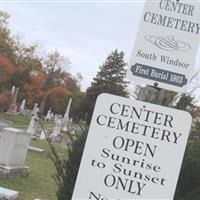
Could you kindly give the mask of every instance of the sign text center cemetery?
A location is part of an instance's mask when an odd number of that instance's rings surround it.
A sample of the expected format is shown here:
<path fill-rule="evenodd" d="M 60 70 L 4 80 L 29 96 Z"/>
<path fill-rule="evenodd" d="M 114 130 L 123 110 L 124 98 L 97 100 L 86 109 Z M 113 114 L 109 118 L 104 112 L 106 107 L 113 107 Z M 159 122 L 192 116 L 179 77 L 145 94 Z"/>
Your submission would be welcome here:
<path fill-rule="evenodd" d="M 179 174 L 192 121 L 191 115 L 187 112 L 131 99 L 107 94 L 101 94 L 97 100 L 81 162 L 75 186 L 72 199 L 83 199 L 102 200 L 115 199 L 120 200 L 124 199 L 163 200 L 171 200 L 173 199 Z M 193 69 L 200 36 L 200 1 L 193 1 L 160 0 L 158 1 L 146 1 L 140 25 L 131 57 L 127 74 L 129 79 L 135 82 L 142 83 L 160 88 L 181 92 L 186 92 L 190 80 L 193 74 Z"/>
<path fill-rule="evenodd" d="M 188 136 L 191 123 L 191 116 L 186 112 L 142 102 L 107 94 L 102 94 L 98 98 L 92 120 L 80 167 L 75 189 L 73 199 L 172 199 L 173 197 L 184 151 Z"/>
<path fill-rule="evenodd" d="M 134 47 L 131 57 L 128 72 L 128 78 L 135 82 L 145 83 L 151 85 L 158 84 L 158 87 L 179 92 L 184 92 L 187 90 L 187 86 L 194 73 L 193 71 L 197 49 L 199 45 L 200 31 L 200 1 L 189 1 L 183 0 L 179 1 L 173 0 L 161 0 L 159 1 L 147 1 L 145 5 Z"/>

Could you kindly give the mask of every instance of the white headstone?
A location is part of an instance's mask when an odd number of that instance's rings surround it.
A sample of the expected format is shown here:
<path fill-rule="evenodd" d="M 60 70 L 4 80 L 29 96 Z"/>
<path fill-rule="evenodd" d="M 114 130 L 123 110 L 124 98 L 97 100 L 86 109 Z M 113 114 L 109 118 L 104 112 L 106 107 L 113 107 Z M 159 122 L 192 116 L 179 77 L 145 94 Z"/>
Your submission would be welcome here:
<path fill-rule="evenodd" d="M 13 95 L 15 92 L 15 86 L 12 86 L 12 87 L 11 91 Z"/>
<path fill-rule="evenodd" d="M 51 137 L 54 137 L 60 134 L 61 131 L 62 121 L 60 116 L 56 116 L 54 122 L 53 133 L 52 131 Z"/>
<path fill-rule="evenodd" d="M 21 103 L 19 111 L 20 113 L 24 113 L 25 109 L 26 100 L 24 98 L 23 101 Z"/>
<path fill-rule="evenodd" d="M 30 135 L 29 135 L 25 132 L 19 129 L 8 127 L 9 128 L 4 128 L 4 129 L 0 131 L 0 153 L 1 157 L 0 161 L 0 165 L 14 165 L 12 166 L 20 165 L 24 165 L 25 160 L 28 146 L 30 139 Z"/>
<path fill-rule="evenodd" d="M 39 112 L 39 108 L 37 103 L 34 103 L 34 106 L 32 112 L 33 115 L 37 114 Z"/>
<path fill-rule="evenodd" d="M 17 200 L 19 195 L 19 192 L 17 191 L 11 190 L 6 188 L 0 187 L 0 199 L 5 200 L 3 199 L 8 200 Z"/>
<path fill-rule="evenodd" d="M 27 129 L 27 132 L 32 134 L 32 135 L 36 133 L 36 130 L 38 126 L 38 119 L 39 121 L 38 112 L 39 110 L 37 102 L 36 104 L 35 102 L 34 107 L 32 113 L 32 115 L 29 125 Z"/>
<path fill-rule="evenodd" d="M 68 130 L 69 118 L 69 114 L 72 101 L 72 98 L 70 98 L 66 111 L 64 116 L 62 124 L 63 124 L 63 128 L 62 129 L 63 131 L 67 131 Z"/>
<path fill-rule="evenodd" d="M 45 150 L 37 147 L 28 146 L 28 150 L 39 153 L 45 152 L 43 151 Z"/>
<path fill-rule="evenodd" d="M 52 115 L 51 114 L 51 109 L 49 109 L 45 118 L 47 120 L 51 120 Z"/>
<path fill-rule="evenodd" d="M 46 140 L 46 137 L 44 131 L 42 129 L 40 136 L 41 141 L 42 140 Z"/>

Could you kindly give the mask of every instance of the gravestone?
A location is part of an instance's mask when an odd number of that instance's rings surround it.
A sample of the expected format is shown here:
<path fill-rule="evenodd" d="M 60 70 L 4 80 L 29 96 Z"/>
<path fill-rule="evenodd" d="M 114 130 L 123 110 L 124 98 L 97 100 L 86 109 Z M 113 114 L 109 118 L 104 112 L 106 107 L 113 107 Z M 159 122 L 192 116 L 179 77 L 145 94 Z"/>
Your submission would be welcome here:
<path fill-rule="evenodd" d="M 42 130 L 40 136 L 40 140 L 46 140 L 45 132 Z"/>
<path fill-rule="evenodd" d="M 24 114 L 25 112 L 25 108 L 26 100 L 24 98 L 23 101 L 21 103 L 19 111 L 20 114 Z"/>
<path fill-rule="evenodd" d="M 47 97 L 43 97 L 40 103 L 39 112 L 43 115 L 44 110 L 47 99 Z"/>
<path fill-rule="evenodd" d="M 45 118 L 47 120 L 51 120 L 51 109 L 49 109 Z"/>
<path fill-rule="evenodd" d="M 0 153 L 1 157 L 0 162 L 0 179 L 7 178 L 12 178 L 18 176 L 27 176 L 29 173 L 29 168 L 25 165 L 25 161 L 27 153 L 29 143 L 30 139 L 30 135 L 23 131 L 19 129 L 13 128 L 7 127 L 9 128 L 5 128 L 0 131 Z"/>
<path fill-rule="evenodd" d="M 12 97 L 12 101 L 7 112 L 5 112 L 11 115 L 16 115 L 17 113 L 17 103 L 16 105 L 18 93 L 19 89 L 17 88 L 14 92 L 13 96 Z"/>
<path fill-rule="evenodd" d="M 39 148 L 30 146 L 28 146 L 28 150 L 38 153 L 40 153 L 44 152 L 44 149 Z"/>
<path fill-rule="evenodd" d="M 63 139 L 63 136 L 61 135 L 56 135 L 58 136 L 54 136 L 51 140 L 53 142 L 58 143 L 62 143 Z"/>
<path fill-rule="evenodd" d="M 68 130 L 69 120 L 69 113 L 72 101 L 72 98 L 70 98 L 66 111 L 64 116 L 62 124 L 63 124 L 63 126 L 62 130 L 66 132 Z"/>
<path fill-rule="evenodd" d="M 6 188 L 0 187 L 0 200 L 17 200 L 19 195 L 19 192 L 17 191 L 11 190 Z"/>
<path fill-rule="evenodd" d="M 38 114 L 39 110 L 37 102 L 36 104 L 35 102 L 34 107 L 32 112 L 32 116 L 28 127 L 27 132 L 33 134 L 31 135 L 35 134 L 38 124 L 38 120 L 39 120 Z"/>
<path fill-rule="evenodd" d="M 53 132 L 50 137 L 52 138 L 59 135 L 61 131 L 62 122 L 61 117 L 62 116 L 56 115 L 54 119 L 54 123 Z"/>
<path fill-rule="evenodd" d="M 12 86 L 11 92 L 14 96 L 15 90 L 15 86 Z"/>

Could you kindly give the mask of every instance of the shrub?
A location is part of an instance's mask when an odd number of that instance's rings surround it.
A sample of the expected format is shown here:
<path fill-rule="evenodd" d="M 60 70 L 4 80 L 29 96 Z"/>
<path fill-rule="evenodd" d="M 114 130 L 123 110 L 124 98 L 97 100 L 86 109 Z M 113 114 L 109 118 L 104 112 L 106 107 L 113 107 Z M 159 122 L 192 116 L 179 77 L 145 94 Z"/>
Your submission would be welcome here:
<path fill-rule="evenodd" d="M 177 187 L 175 198 L 175 200 L 199 200 L 200 198 L 200 150 L 200 140 L 198 137 L 197 139 L 189 140 L 183 162 L 178 182 Z"/>
<path fill-rule="evenodd" d="M 83 129 L 81 134 L 75 136 L 75 138 L 71 137 L 71 144 L 68 149 L 67 152 L 68 157 L 67 160 L 61 160 L 50 142 L 49 143 L 50 146 L 52 151 L 51 158 L 56 168 L 56 175 L 55 173 L 54 179 L 56 183 L 58 188 L 57 195 L 57 199 L 60 200 L 69 200 L 71 199 L 75 183 L 79 167 L 83 151 L 87 135 L 87 129 Z"/>

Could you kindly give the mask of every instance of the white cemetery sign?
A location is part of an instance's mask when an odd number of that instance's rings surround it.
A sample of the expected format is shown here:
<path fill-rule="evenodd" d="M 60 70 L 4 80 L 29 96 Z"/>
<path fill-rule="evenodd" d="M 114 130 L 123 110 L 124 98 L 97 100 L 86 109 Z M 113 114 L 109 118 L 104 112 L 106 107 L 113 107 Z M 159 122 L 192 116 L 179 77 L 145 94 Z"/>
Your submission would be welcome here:
<path fill-rule="evenodd" d="M 106 94 L 103 94 L 98 97 L 93 115 L 91 124 L 76 182 L 72 199 L 91 199 L 96 200 L 121 199 L 159 199 L 172 200 L 174 195 L 175 190 L 187 141 L 191 124 L 191 115 L 187 112 L 160 106 L 144 102 L 132 100 L 127 98 Z"/>
<path fill-rule="evenodd" d="M 130 61 L 127 75 L 128 79 L 134 81 L 134 82 L 145 83 L 149 85 L 156 86 L 169 90 L 173 90 L 179 92 L 186 92 L 188 84 L 194 74 L 193 70 L 195 62 L 195 58 L 199 43 L 200 33 L 200 2 L 196 0 L 192 1 L 180 0 L 182 1 L 172 0 L 160 0 L 156 1 L 146 1 L 141 20 Z"/>

